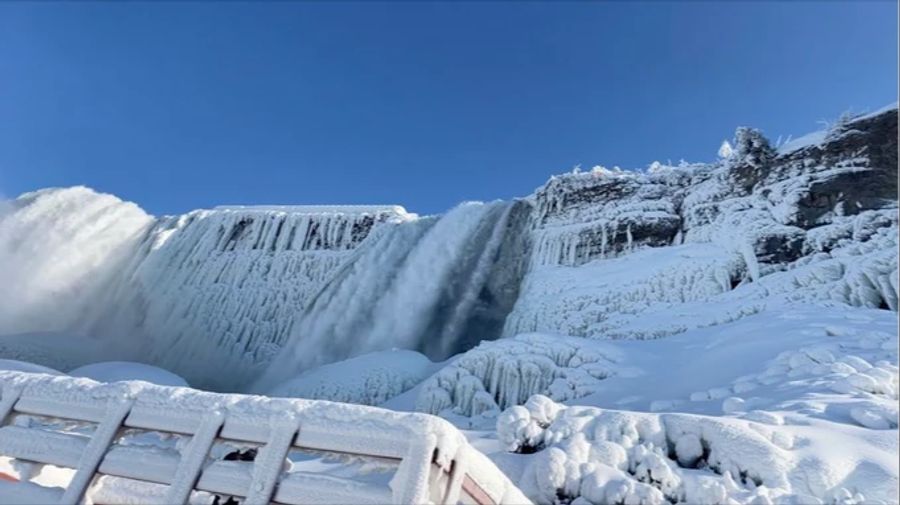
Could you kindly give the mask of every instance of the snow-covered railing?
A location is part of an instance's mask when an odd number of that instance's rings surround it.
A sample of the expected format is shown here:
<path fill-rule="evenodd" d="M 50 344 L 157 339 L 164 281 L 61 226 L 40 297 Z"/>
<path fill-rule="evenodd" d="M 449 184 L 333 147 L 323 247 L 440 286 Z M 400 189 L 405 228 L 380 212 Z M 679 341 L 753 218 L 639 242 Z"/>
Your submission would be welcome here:
<path fill-rule="evenodd" d="M 0 479 L 0 497 L 14 497 L 13 502 L 101 503 L 154 500 L 159 503 L 185 503 L 201 494 L 234 497 L 246 504 L 373 503 L 527 503 L 527 499 L 486 457 L 470 446 L 463 435 L 446 421 L 433 416 L 338 403 L 203 392 L 186 388 L 161 387 L 142 382 L 102 384 L 87 379 L 16 372 L 0 372 L 0 457 L 15 468 L 27 468 L 13 481 Z M 74 470 L 68 483 L 45 485 L 34 478 L 43 465 Z M 253 447 L 253 457 L 218 458 L 213 454 L 224 447 Z M 365 476 L 375 468 L 394 470 L 388 482 Z M 323 472 L 336 461 L 345 467 L 342 472 Z M 305 470 L 310 454 L 320 459 Z M 142 435 L 156 443 L 134 443 Z M 367 469 L 352 474 L 353 464 Z M 173 438 L 185 443 L 170 444 Z"/>

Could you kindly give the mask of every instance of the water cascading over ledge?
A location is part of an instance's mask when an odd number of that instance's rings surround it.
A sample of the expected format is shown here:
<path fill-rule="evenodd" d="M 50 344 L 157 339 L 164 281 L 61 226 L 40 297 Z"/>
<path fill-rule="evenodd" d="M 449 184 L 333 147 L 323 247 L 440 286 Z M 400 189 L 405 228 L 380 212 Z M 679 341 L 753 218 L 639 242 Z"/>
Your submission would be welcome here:
<path fill-rule="evenodd" d="M 397 348 L 416 349 L 437 360 L 468 349 L 484 339 L 497 338 L 516 299 L 523 266 L 529 205 L 523 201 L 463 204 L 446 215 L 420 218 L 398 207 L 324 206 L 225 207 L 154 219 L 132 204 L 82 187 L 29 193 L 8 204 L 0 218 L 4 279 L 17 301 L 0 308 L 3 335 L 29 333 L 24 338 L 2 339 L 5 355 L 41 363 L 53 341 L 33 347 L 47 333 L 100 337 L 103 359 L 142 361 L 173 370 L 197 387 L 232 391 L 246 389 L 285 347 L 289 349 L 271 370 L 279 376 L 370 351 Z M 64 353 L 47 363 L 64 371 L 85 364 L 86 356 Z M 45 271 L 48 275 L 15 276 L 20 271 Z"/>
<path fill-rule="evenodd" d="M 397 223 L 379 229 L 354 255 L 326 285 L 297 320 L 292 338 L 254 388 L 262 392 L 303 370 L 366 352 L 391 348 L 416 349 L 435 359 L 441 360 L 469 348 L 480 340 L 499 337 L 505 319 L 515 302 L 526 259 L 522 256 L 525 224 L 531 207 L 524 202 L 464 203 L 442 216 Z"/>

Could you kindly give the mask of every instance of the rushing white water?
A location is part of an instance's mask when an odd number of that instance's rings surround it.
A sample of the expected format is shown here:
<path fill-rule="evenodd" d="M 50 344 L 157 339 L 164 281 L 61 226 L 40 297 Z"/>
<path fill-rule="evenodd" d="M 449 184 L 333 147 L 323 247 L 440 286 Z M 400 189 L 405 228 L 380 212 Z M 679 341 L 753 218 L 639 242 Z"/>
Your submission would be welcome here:
<path fill-rule="evenodd" d="M 324 288 L 299 321 L 289 342 L 256 385 L 256 390 L 265 390 L 305 369 L 367 352 L 392 348 L 416 349 L 440 360 L 458 350 L 459 337 L 465 331 L 498 257 L 498 253 L 507 231 L 512 204 L 504 202 L 462 204 L 440 218 L 428 218 L 396 224 L 381 230 L 377 238 L 358 251 L 358 255 Z M 496 335 L 481 335 L 486 339 Z"/>
<path fill-rule="evenodd" d="M 111 195 L 96 193 L 83 186 L 61 189 L 48 189 L 25 194 L 14 200 L 5 202 L 0 210 L 0 333 L 7 334 L 41 331 L 76 331 L 87 315 L 96 313 L 99 308 L 95 302 L 106 285 L 133 251 L 138 241 L 154 220 L 134 204 L 124 202 Z"/>

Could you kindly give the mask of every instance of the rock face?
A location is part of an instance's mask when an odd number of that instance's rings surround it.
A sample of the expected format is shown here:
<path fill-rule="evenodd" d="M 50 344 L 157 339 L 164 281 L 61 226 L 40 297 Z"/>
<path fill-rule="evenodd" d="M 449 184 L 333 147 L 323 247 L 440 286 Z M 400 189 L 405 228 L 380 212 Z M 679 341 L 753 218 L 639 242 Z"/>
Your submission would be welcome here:
<path fill-rule="evenodd" d="M 461 205 L 443 216 L 419 218 L 398 207 L 228 207 L 154 219 L 133 205 L 82 187 L 25 194 L 0 212 L 0 256 L 5 283 L 21 294 L 15 304 L 0 304 L 0 332 L 77 331 L 133 341 L 136 357 L 169 368 L 199 387 L 243 389 L 279 354 L 278 368 L 309 367 L 393 347 L 415 349 L 439 361 L 496 337 L 536 331 L 601 338 L 655 338 L 753 313 L 771 299 L 841 303 L 897 310 L 897 108 L 891 108 L 837 124 L 829 130 L 773 149 L 757 131 L 739 128 L 730 157 L 711 164 L 658 165 L 641 172 L 602 169 L 553 177 L 530 197 L 512 202 Z M 724 309 L 712 315 L 701 307 L 714 299 Z M 649 316 L 669 313 L 665 321 Z"/>
<path fill-rule="evenodd" d="M 534 255 L 538 264 L 578 265 L 599 258 L 614 257 L 644 246 L 656 247 L 691 241 L 726 240 L 713 234 L 727 226 L 731 235 L 743 235 L 762 263 L 783 263 L 795 260 L 804 253 L 804 231 L 833 222 L 835 218 L 854 215 L 873 209 L 895 208 L 897 204 L 897 113 L 896 107 L 835 126 L 822 141 L 768 156 L 742 157 L 737 154 L 718 163 L 685 165 L 678 167 L 651 166 L 649 172 L 641 173 L 596 169 L 592 172 L 555 176 L 532 196 L 536 214 L 532 222 L 535 238 Z"/>
<path fill-rule="evenodd" d="M 653 338 L 683 331 L 687 327 L 723 322 L 698 318 L 679 324 L 688 309 L 680 304 L 710 301 L 724 293 L 734 301 L 733 317 L 758 311 L 762 301 L 775 296 L 800 300 L 828 300 L 876 308 L 897 308 L 897 108 L 891 108 L 835 125 L 830 130 L 793 142 L 776 151 L 754 130 L 738 129 L 735 152 L 728 158 L 712 164 L 684 164 L 678 167 L 652 166 L 645 173 L 602 169 L 554 177 L 533 195 L 533 256 L 516 307 L 507 319 L 505 335 L 539 331 L 605 338 Z M 652 311 L 673 310 L 672 320 L 655 324 L 643 322 Z M 625 258 L 640 251 L 641 268 L 630 267 Z"/>

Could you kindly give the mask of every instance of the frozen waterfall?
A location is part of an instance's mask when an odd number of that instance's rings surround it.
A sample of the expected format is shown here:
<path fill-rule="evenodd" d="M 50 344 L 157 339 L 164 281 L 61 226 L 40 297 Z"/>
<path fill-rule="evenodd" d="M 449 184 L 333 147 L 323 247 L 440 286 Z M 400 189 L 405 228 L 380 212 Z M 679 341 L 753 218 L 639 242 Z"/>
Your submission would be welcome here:
<path fill-rule="evenodd" d="M 497 337 L 517 291 L 519 270 L 515 260 L 510 264 L 503 252 L 519 234 L 512 232 L 521 220 L 515 218 L 517 202 L 469 203 L 460 204 L 445 215 L 398 223 L 380 229 L 378 236 L 356 251 L 356 255 L 319 293 L 296 324 L 291 339 L 255 386 L 257 390 L 265 390 L 303 370 L 370 351 L 398 348 L 418 350 L 437 360 L 463 350 L 470 339 Z M 507 308 L 494 311 L 499 303 Z"/>

